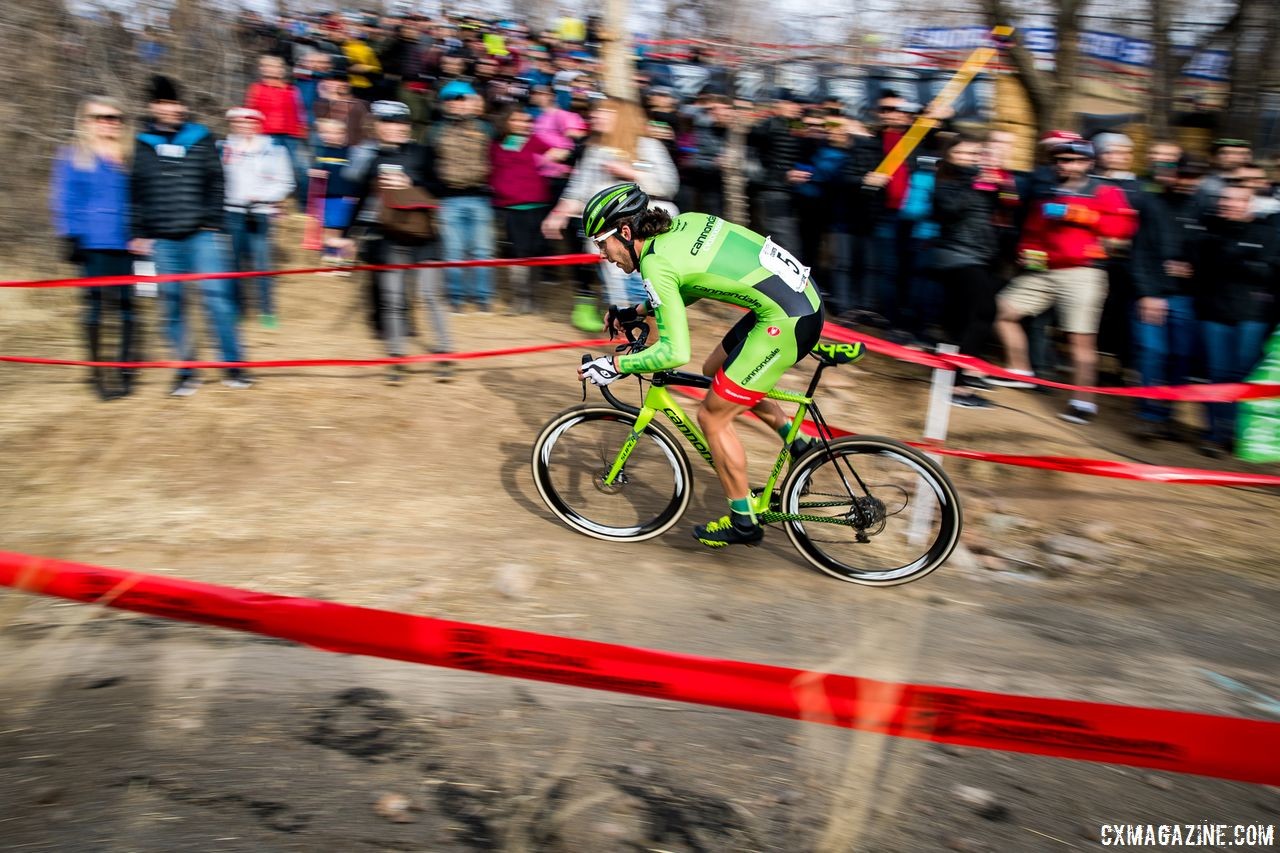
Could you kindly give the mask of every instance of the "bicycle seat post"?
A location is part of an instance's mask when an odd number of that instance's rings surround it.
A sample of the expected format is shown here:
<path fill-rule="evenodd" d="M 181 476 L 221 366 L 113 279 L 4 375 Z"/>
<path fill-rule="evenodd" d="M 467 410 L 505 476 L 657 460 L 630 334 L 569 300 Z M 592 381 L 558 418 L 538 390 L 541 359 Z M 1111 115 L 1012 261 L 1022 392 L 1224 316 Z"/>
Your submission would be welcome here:
<path fill-rule="evenodd" d="M 807 390 L 805 396 L 813 398 L 820 381 L 821 376 L 825 370 L 830 365 L 824 361 L 819 360 L 819 365 L 815 371 Z"/>

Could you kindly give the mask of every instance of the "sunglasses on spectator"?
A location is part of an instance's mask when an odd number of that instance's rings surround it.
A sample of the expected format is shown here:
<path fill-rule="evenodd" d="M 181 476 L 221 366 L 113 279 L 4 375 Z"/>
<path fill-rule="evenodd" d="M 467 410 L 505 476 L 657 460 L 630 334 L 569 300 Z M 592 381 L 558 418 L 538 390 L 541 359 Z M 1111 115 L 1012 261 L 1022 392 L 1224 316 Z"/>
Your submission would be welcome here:
<path fill-rule="evenodd" d="M 123 115 L 119 113 L 93 113 L 88 115 L 88 118 L 95 121 L 112 122 L 123 122 Z"/>
<path fill-rule="evenodd" d="M 878 107 L 878 112 L 882 113 L 899 112 L 904 112 L 902 106 L 898 105 L 883 105 Z"/>
<path fill-rule="evenodd" d="M 1074 156 L 1058 156 L 1053 158 L 1056 163 L 1065 163 L 1084 162 L 1090 159 L 1086 157 Z"/>

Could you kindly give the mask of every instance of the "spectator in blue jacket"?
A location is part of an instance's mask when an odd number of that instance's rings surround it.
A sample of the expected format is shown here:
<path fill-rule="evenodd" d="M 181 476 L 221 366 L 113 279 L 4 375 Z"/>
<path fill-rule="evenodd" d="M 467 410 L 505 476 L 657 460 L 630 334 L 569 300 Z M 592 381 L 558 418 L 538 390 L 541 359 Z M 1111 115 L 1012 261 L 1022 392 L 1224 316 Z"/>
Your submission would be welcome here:
<path fill-rule="evenodd" d="M 74 143 L 58 152 L 53 169 L 51 203 L 56 233 L 64 240 L 67 260 L 79 264 L 85 277 L 125 275 L 132 274 L 132 256 L 129 251 L 129 161 L 130 149 L 124 111 L 114 99 L 94 97 L 82 102 L 77 113 Z M 132 361 L 135 327 L 131 285 L 81 288 L 85 305 L 82 320 L 90 361 L 103 361 L 103 321 L 118 323 L 117 339 L 109 360 Z M 90 378 L 98 397 L 105 401 L 128 395 L 132 391 L 133 371 L 118 369 L 111 371 L 94 367 Z"/>

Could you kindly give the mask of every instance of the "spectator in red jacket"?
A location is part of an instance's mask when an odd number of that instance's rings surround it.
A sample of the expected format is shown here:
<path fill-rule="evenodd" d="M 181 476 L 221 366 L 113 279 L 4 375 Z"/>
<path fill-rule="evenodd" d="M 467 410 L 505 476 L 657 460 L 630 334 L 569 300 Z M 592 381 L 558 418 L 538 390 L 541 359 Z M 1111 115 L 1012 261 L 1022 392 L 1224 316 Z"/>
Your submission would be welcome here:
<path fill-rule="evenodd" d="M 259 57 L 259 81 L 250 85 L 246 93 L 245 106 L 262 114 L 262 132 L 287 151 L 294 171 L 295 185 L 301 209 L 305 210 L 307 182 L 305 158 L 300 148 L 307 135 L 307 114 L 298 89 L 286 80 L 287 69 L 284 60 L 278 56 L 269 54 Z"/>
<path fill-rule="evenodd" d="M 1053 144 L 1050 153 L 1056 183 L 1048 193 L 1032 200 L 1019 248 L 1019 260 L 1024 271 L 999 295 L 996 327 L 1013 372 L 1031 377 L 1026 335 L 1019 321 L 1026 316 L 1036 316 L 1056 304 L 1060 328 L 1069 336 L 1076 386 L 1095 385 L 1097 356 L 1096 339 L 1107 288 L 1103 239 L 1128 240 L 1136 228 L 1136 217 L 1122 190 L 1089 176 L 1094 160 L 1093 145 L 1082 140 L 1064 139 Z M 1097 413 L 1091 394 L 1077 392 L 1059 416 L 1072 423 L 1088 424 Z M 1003 380 L 997 384 L 1030 388 L 1031 382 Z"/>

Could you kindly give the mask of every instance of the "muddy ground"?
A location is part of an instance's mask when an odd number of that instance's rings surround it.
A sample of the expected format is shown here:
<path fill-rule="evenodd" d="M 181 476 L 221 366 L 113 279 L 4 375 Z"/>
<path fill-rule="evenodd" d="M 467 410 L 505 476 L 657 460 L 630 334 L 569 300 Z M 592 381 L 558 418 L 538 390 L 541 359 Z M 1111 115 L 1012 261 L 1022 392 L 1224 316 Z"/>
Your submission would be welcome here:
<path fill-rule="evenodd" d="M 543 507 L 529 477 L 529 445 L 550 415 L 580 401 L 575 351 L 461 363 L 452 383 L 422 365 L 399 388 L 386 385 L 378 369 L 263 370 L 247 392 L 208 383 L 189 400 L 167 398 L 168 371 L 149 371 L 134 397 L 104 404 L 93 399 L 78 368 L 0 366 L 0 548 L 226 584 L 590 639 L 915 682 L 1276 719 L 1280 664 L 1275 644 L 1277 495 L 1249 490 L 1153 485 L 946 460 L 968 510 L 965 545 L 946 567 L 918 583 L 879 591 L 841 583 L 807 569 L 778 530 L 758 550 L 703 552 L 685 528 L 723 511 L 716 483 L 704 468 L 685 524 L 655 542 L 613 547 L 566 530 Z M 705 851 L 1092 850 L 1102 823 L 1280 823 L 1280 794 L 1275 789 L 1167 773 L 922 744 L 731 712 L 320 652 L 278 641 L 0 592 L 0 849 L 34 851 L 620 850 Z M 1075 428 L 1054 418 L 1062 398 L 1001 390 L 999 411 L 953 411 L 950 443 L 1001 452 L 1119 458 L 1207 467 L 1187 444 L 1136 445 L 1122 403 L 1109 402 L 1100 424 Z M 250 357 L 378 356 L 350 281 L 316 278 L 285 281 L 280 330 L 246 324 Z M 921 435 L 928 385 L 925 371 L 874 357 L 834 374 L 823 395 L 833 424 L 911 439 Z M 0 353 L 79 357 L 73 292 L 0 291 Z M 541 317 L 452 316 L 458 344 L 469 350 L 575 338 L 559 289 Z M 704 354 L 734 317 L 699 310 L 696 356 Z M 753 459 L 774 452 L 766 432 L 747 426 Z M 153 333 L 149 355 L 166 355 Z"/>

